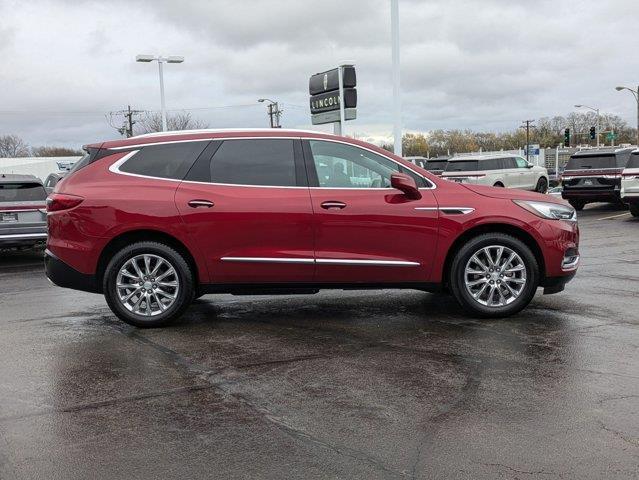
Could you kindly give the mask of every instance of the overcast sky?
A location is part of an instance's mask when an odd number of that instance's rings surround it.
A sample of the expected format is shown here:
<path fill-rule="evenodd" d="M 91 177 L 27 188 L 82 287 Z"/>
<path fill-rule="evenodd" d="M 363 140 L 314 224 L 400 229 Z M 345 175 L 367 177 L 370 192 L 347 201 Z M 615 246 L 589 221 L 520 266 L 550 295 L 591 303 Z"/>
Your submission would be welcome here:
<path fill-rule="evenodd" d="M 348 60 L 356 64 L 358 79 L 358 119 L 347 124 L 347 133 L 380 137 L 391 133 L 390 0 L 202 0 L 0 1 L 0 134 L 15 133 L 32 145 L 61 144 L 73 146 L 119 136 L 105 120 L 105 113 L 131 105 L 134 109 L 159 110 L 157 65 L 134 62 L 136 53 L 184 55 L 185 63 L 165 66 L 167 109 L 187 109 L 213 127 L 267 127 L 266 106 L 255 101 L 265 96 L 283 103 L 283 127 L 309 127 L 308 76 Z M 473 0 L 400 0 L 400 14 L 403 116 L 405 129 L 424 131 L 441 128 L 467 128 L 490 131 L 515 129 L 524 119 L 570 113 L 575 103 L 585 103 L 619 115 L 635 126 L 637 110 L 629 92 L 615 92 L 614 86 L 639 84 L 638 0 Z"/>

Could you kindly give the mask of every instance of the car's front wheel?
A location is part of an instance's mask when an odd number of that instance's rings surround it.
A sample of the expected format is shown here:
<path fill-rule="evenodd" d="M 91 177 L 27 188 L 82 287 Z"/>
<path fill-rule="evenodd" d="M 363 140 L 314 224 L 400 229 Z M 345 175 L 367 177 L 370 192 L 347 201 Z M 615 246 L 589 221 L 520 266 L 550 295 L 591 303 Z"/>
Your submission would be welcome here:
<path fill-rule="evenodd" d="M 138 242 L 125 247 L 115 254 L 106 268 L 103 280 L 103 289 L 106 300 L 110 308 L 121 320 L 138 327 L 155 327 L 164 326 L 179 317 L 192 301 L 194 285 L 193 275 L 188 264 L 181 254 L 169 246 L 155 242 Z"/>
<path fill-rule="evenodd" d="M 639 204 L 631 204 L 629 207 L 631 215 L 635 217 L 639 217 Z"/>
<path fill-rule="evenodd" d="M 490 233 L 477 236 L 461 247 L 452 261 L 449 277 L 451 290 L 457 301 L 472 314 L 483 317 L 503 317 L 517 313 L 529 304 L 535 293 L 540 281 L 539 267 L 535 257 L 530 248 L 517 238 L 501 233 Z"/>

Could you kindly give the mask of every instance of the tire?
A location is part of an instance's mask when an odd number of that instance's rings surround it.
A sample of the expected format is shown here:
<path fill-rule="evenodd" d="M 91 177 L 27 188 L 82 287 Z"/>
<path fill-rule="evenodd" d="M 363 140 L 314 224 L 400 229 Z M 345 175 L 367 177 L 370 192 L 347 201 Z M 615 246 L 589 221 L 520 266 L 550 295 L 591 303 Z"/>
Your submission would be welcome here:
<path fill-rule="evenodd" d="M 539 193 L 543 194 L 547 193 L 548 189 L 548 182 L 546 178 L 544 177 L 540 177 L 535 188 L 535 191 Z"/>
<path fill-rule="evenodd" d="M 103 280 L 103 291 L 108 305 L 115 315 L 126 323 L 137 327 L 150 328 L 164 326 L 177 319 L 191 303 L 194 293 L 194 280 L 192 271 L 183 256 L 171 247 L 161 243 L 145 241 L 128 245 L 115 254 L 107 265 Z M 117 283 L 130 285 L 130 288 L 117 287 Z M 132 262 L 136 264 L 143 277 L 139 276 Z M 147 283 L 140 286 L 139 278 Z M 153 292 L 148 297 L 148 303 L 146 300 L 148 292 Z"/>
<path fill-rule="evenodd" d="M 581 201 L 573 200 L 569 200 L 570 205 L 578 211 L 584 210 L 583 209 L 585 205 L 585 202 Z"/>
<path fill-rule="evenodd" d="M 505 188 L 504 187 L 504 185 L 500 182 L 498 182 L 494 184 L 493 187 Z"/>
<path fill-rule="evenodd" d="M 630 212 L 633 217 L 639 217 L 639 204 L 631 204 L 629 207 Z"/>
<path fill-rule="evenodd" d="M 449 274 L 451 292 L 461 306 L 468 312 L 476 316 L 486 318 L 499 318 L 512 315 L 520 311 L 528 305 L 534 296 L 540 281 L 539 267 L 536 259 L 529 247 L 515 237 L 500 233 L 487 233 L 475 237 L 462 246 L 453 259 Z M 491 266 L 485 255 L 485 248 L 490 253 L 493 263 L 497 261 L 499 248 L 504 248 L 500 262 L 502 271 L 497 270 L 489 271 Z M 512 252 L 517 255 L 507 264 L 503 262 L 505 256 L 510 260 Z M 474 261 L 473 257 L 477 258 L 486 266 L 485 270 Z M 482 272 L 482 274 L 466 273 L 467 266 L 473 271 Z M 474 296 L 481 288 L 485 288 L 478 296 Z M 469 283 L 477 282 L 473 285 L 467 285 L 467 277 Z M 484 276 L 490 274 L 490 280 Z M 513 293 L 508 289 L 509 285 Z"/>

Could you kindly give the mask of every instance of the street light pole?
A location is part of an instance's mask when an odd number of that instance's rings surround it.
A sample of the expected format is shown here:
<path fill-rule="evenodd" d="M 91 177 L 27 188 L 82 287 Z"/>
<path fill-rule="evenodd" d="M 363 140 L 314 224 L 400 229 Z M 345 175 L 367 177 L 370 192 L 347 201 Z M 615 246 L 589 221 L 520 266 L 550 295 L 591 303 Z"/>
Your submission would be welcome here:
<path fill-rule="evenodd" d="M 161 104 L 161 109 L 162 131 L 167 131 L 167 122 L 163 74 L 163 63 L 184 63 L 184 57 L 180 56 L 168 56 L 168 57 L 152 55 L 136 55 L 136 61 L 146 63 L 154 61 L 158 61 Z"/>
<path fill-rule="evenodd" d="M 161 111 L 162 127 L 162 131 L 167 131 L 167 121 L 166 114 L 165 95 L 164 89 L 163 70 L 163 61 L 158 58 L 159 78 L 160 87 L 161 103 Z"/>
<path fill-rule="evenodd" d="M 577 104 L 579 105 L 574 105 L 576 109 L 577 108 L 586 108 L 588 109 L 596 112 L 596 124 L 595 129 L 596 141 L 596 145 L 598 149 L 600 146 L 599 134 L 600 130 L 600 112 L 599 108 L 596 108 L 585 105 Z"/>
<path fill-rule="evenodd" d="M 616 89 L 618 91 L 626 90 L 630 91 L 633 95 L 636 101 L 637 105 L 637 134 L 636 139 L 638 147 L 639 145 L 639 87 L 638 85 L 636 92 L 635 90 L 628 87 L 621 86 L 617 86 Z"/>
<path fill-rule="evenodd" d="M 399 156 L 402 156 L 402 126 L 401 103 L 400 78 L 399 19 L 399 11 L 398 0 L 391 0 L 391 30 L 392 52 L 392 71 L 393 93 L 393 123 L 394 153 Z"/>

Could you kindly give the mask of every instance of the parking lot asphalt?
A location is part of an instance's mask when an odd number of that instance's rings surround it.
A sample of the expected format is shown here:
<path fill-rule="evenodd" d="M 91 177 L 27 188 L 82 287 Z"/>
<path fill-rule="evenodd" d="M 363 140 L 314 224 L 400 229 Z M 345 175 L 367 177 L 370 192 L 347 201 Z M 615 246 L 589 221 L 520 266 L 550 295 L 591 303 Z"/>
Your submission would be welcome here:
<path fill-rule="evenodd" d="M 639 478 L 639 220 L 609 206 L 593 205 L 580 212 L 582 267 L 563 293 L 543 297 L 541 290 L 527 309 L 511 319 L 477 320 L 464 316 L 451 297 L 412 291 L 327 291 L 311 296 L 245 297 L 210 295 L 196 302 L 180 323 L 167 329 L 141 330 L 125 325 L 112 315 L 101 296 L 53 287 L 44 277 L 40 254 L 6 254 L 0 257 L 0 479 L 297 478 Z"/>

